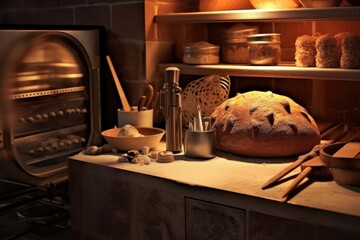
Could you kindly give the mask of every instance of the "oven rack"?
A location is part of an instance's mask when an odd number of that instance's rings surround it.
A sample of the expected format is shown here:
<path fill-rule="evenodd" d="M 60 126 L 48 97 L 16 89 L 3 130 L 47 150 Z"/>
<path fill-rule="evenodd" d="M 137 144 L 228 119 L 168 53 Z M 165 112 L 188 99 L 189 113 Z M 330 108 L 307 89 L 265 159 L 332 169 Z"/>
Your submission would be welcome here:
<path fill-rule="evenodd" d="M 29 98 L 36 97 L 47 96 L 57 94 L 62 94 L 76 92 L 85 91 L 85 86 L 77 86 L 79 87 L 74 87 L 57 89 L 41 91 L 29 92 L 25 93 L 13 94 L 9 96 L 10 101 L 11 100 Z"/>

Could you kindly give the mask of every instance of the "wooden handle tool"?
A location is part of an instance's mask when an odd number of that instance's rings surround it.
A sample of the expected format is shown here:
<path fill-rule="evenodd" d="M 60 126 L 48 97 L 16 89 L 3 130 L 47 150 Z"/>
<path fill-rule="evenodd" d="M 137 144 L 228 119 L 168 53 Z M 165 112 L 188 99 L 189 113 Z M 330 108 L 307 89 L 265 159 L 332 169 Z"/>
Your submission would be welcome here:
<path fill-rule="evenodd" d="M 148 109 L 152 109 L 155 108 L 155 107 L 157 104 L 159 97 L 160 93 L 158 92 L 156 92 L 153 97 L 152 101 Z"/>
<path fill-rule="evenodd" d="M 154 96 L 154 89 L 152 85 L 148 84 L 146 88 L 145 95 L 147 98 L 146 105 L 147 109 L 149 109 L 152 103 L 152 100 Z"/>
<path fill-rule="evenodd" d="M 118 93 L 123 106 L 123 110 L 126 112 L 129 112 L 131 109 L 125 94 L 119 80 L 113 65 L 111 60 L 110 56 L 106 56 L 107 61 L 111 72 L 113 77 L 114 82 L 117 88 Z"/>
<path fill-rule="evenodd" d="M 323 180 L 329 180 L 333 177 L 332 176 L 330 171 L 321 160 L 319 156 L 315 156 L 315 157 L 301 164 L 301 171 L 300 173 L 290 185 L 287 189 L 283 195 L 283 200 L 286 200 L 288 196 L 302 181 L 305 177 L 308 177 L 312 179 L 325 181 Z"/>
<path fill-rule="evenodd" d="M 143 95 L 144 96 L 141 96 L 138 102 L 138 111 L 142 111 L 144 106 L 145 106 L 146 100 L 147 102 L 147 97 Z"/>
<path fill-rule="evenodd" d="M 309 153 L 299 156 L 299 158 L 287 167 L 286 168 L 282 170 L 270 179 L 262 186 L 262 190 L 263 189 L 267 188 L 272 185 L 290 172 L 302 164 L 310 159 L 311 159 L 318 155 L 320 148 L 330 143 L 335 142 L 342 138 L 349 132 L 349 127 L 346 125 L 340 124 L 328 130 L 323 134 L 322 133 L 322 137 L 327 137 L 328 135 L 330 139 L 325 142 L 327 143 L 322 143 L 315 146 Z M 339 131 L 339 128 L 343 128 L 341 129 Z"/>
<path fill-rule="evenodd" d="M 195 122 L 197 131 L 204 131 L 202 117 L 201 109 L 200 105 L 197 105 L 197 113 Z"/>
<path fill-rule="evenodd" d="M 295 161 L 285 168 L 278 173 L 267 181 L 262 187 L 262 189 L 265 189 L 273 184 L 289 173 L 293 170 L 298 167 L 303 163 L 311 158 L 317 156 L 316 152 L 311 151 L 308 154 L 302 155 Z"/>
<path fill-rule="evenodd" d="M 309 175 L 312 170 L 312 167 L 308 166 L 310 167 L 307 167 L 302 171 L 301 172 L 295 179 L 287 189 L 283 195 L 283 199 L 286 200 L 287 196 L 298 186 L 303 179 Z"/>

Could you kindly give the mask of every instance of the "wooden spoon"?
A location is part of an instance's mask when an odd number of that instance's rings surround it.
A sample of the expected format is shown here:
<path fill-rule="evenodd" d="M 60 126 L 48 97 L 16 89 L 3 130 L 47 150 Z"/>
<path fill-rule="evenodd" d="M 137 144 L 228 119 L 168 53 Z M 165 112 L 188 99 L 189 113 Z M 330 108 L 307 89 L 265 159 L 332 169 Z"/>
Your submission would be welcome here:
<path fill-rule="evenodd" d="M 123 106 L 123 110 L 126 112 L 130 112 L 131 109 L 125 94 L 119 80 L 113 65 L 111 60 L 110 56 L 106 56 L 107 61 L 113 77 L 114 82 L 117 88 L 118 93 Z"/>

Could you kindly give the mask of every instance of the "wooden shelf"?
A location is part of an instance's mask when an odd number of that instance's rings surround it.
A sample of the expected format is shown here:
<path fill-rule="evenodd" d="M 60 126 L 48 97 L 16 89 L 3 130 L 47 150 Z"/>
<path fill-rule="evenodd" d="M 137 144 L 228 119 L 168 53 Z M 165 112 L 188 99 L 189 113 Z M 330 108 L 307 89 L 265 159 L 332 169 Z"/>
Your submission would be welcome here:
<path fill-rule="evenodd" d="M 196 75 L 228 75 L 233 76 L 256 77 L 266 77 L 283 78 L 306 79 L 333 80 L 356 81 L 360 81 L 360 70 L 358 69 L 323 68 L 308 67 L 308 68 L 295 66 L 290 64 L 283 64 L 276 66 L 257 66 L 225 64 L 207 65 L 192 65 L 177 63 L 165 63 L 158 65 L 159 71 L 163 72 L 167 67 L 174 66 L 180 69 L 181 74 Z"/>
<path fill-rule="evenodd" d="M 167 14 L 163 14 L 155 16 L 155 23 L 204 23 L 235 22 L 274 21 L 312 21 L 316 20 L 320 21 L 337 20 L 351 20 L 360 19 L 360 7 L 335 7 L 333 8 L 299 8 L 279 10 L 280 9 L 252 9 L 244 10 L 224 11 L 202 12 L 171 13 Z"/>
<path fill-rule="evenodd" d="M 173 13 L 159 15 L 155 16 L 155 22 L 168 24 L 173 23 L 210 23 L 233 22 L 246 22 L 287 21 L 319 21 L 356 20 L 360 20 L 360 7 L 336 7 L 332 8 L 305 8 L 283 9 L 255 9 L 227 11 L 199 12 Z M 325 68 L 305 68 L 297 67 L 293 64 L 282 64 L 278 66 L 256 66 L 229 64 L 205 65 L 190 65 L 178 63 L 164 63 L 158 65 L 159 71 L 164 71 L 166 67 L 175 66 L 179 68 L 182 74 L 195 75 L 223 75 L 253 77 L 264 77 L 283 78 L 304 79 L 335 80 L 354 81 L 360 81 L 360 69 Z"/>

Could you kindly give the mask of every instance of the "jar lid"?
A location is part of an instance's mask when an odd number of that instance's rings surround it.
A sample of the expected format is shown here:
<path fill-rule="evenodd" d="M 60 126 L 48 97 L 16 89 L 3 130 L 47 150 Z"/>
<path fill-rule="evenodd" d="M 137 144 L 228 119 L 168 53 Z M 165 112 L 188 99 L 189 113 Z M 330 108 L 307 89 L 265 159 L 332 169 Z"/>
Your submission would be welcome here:
<path fill-rule="evenodd" d="M 269 33 L 265 34 L 257 34 L 251 35 L 247 37 L 247 40 L 249 44 L 256 44 L 273 43 L 280 43 L 281 41 L 281 34 L 277 33 Z"/>
<path fill-rule="evenodd" d="M 257 34 L 258 32 L 258 27 L 254 26 L 249 26 L 242 24 L 238 24 L 234 26 L 225 30 L 223 33 L 224 34 L 223 37 L 224 41 L 239 42 L 246 42 L 247 40 L 246 36 Z"/>
<path fill-rule="evenodd" d="M 193 52 L 202 53 L 218 53 L 220 47 L 204 41 L 199 41 L 201 42 L 196 42 L 190 43 L 186 45 L 183 47 L 184 53 L 195 53 Z"/>

